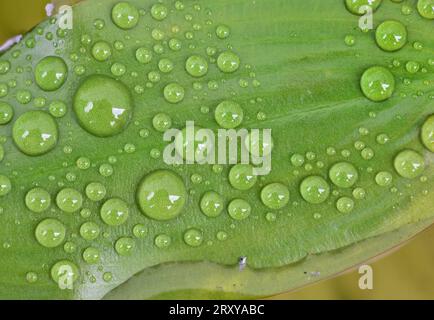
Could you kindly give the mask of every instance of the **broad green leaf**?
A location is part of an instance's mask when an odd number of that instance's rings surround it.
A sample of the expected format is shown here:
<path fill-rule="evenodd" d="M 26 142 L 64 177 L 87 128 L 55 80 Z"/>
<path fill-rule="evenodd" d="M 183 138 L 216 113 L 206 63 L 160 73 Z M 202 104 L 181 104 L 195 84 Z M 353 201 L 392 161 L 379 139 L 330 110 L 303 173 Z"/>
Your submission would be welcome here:
<path fill-rule="evenodd" d="M 117 1 L 87 0 L 73 7 L 73 30 L 58 29 L 65 15 L 42 23 L 0 58 L 0 100 L 13 108 L 13 118 L 0 126 L 4 156 L 0 164 L 1 186 L 0 208 L 0 298 L 49 299 L 208 297 L 259 297 L 293 289 L 341 272 L 404 242 L 433 222 L 433 129 L 431 116 L 434 112 L 434 40 L 429 12 L 417 9 L 417 0 L 398 3 L 383 0 L 373 16 L 375 27 L 387 20 L 401 21 L 408 34 L 404 47 L 394 52 L 384 51 L 377 45 L 375 30 L 363 32 L 358 28 L 359 17 L 346 9 L 344 1 L 286 0 L 241 0 L 161 1 L 131 0 L 130 20 L 117 15 Z M 166 143 L 161 132 L 168 127 L 183 129 L 190 120 L 199 128 L 232 127 L 232 120 L 216 117 L 229 99 L 240 106 L 245 117 L 237 129 L 273 129 L 272 172 L 249 182 L 237 179 L 231 165 L 168 165 L 162 160 Z M 219 194 L 224 207 L 222 212 L 204 214 L 199 203 L 210 190 Z M 391 86 L 372 92 L 361 75 L 372 66 Z M 90 99 L 103 99 L 117 108 L 115 120 L 104 112 L 92 117 Z M 182 199 L 170 198 L 176 205 L 167 209 L 167 192 L 156 193 L 164 202 L 150 204 L 156 184 Z M 66 269 L 75 274 L 72 290 L 59 288 L 59 278 Z M 236 199 L 241 199 L 252 208 L 248 217 L 232 210 Z M 47 133 L 41 141 L 28 139 L 28 129 L 34 127 Z M 317 195 L 309 187 L 315 181 L 331 192 Z M 54 79 L 44 73 L 51 66 L 57 71 Z M 175 83 L 184 89 L 183 100 L 176 92 Z M 69 261 L 69 269 L 62 268 L 58 261 Z M 386 49 L 396 44 L 378 42 Z"/>

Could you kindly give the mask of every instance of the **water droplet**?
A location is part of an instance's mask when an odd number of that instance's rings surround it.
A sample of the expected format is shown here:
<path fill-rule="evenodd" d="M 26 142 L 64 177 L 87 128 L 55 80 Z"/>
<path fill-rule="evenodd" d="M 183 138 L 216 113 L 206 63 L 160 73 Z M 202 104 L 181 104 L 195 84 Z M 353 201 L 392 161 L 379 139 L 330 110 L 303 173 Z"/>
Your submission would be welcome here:
<path fill-rule="evenodd" d="M 100 212 L 101 218 L 107 225 L 114 226 L 118 226 L 126 222 L 128 218 L 129 214 L 129 209 L 128 204 L 124 201 L 118 198 L 113 198 L 106 201 L 101 208 Z"/>
<path fill-rule="evenodd" d="M 164 20 L 167 16 L 169 12 L 167 8 L 163 4 L 157 3 L 158 4 L 154 4 L 151 9 L 151 15 L 154 19 L 159 21 Z"/>
<path fill-rule="evenodd" d="M 59 208 L 63 211 L 69 213 L 73 213 L 79 210 L 82 206 L 83 200 L 82 196 L 80 192 L 74 189 L 70 188 L 67 188 L 63 189 L 57 194 L 56 199 L 56 203 Z"/>
<path fill-rule="evenodd" d="M 405 26 L 401 23 L 397 21 L 390 20 L 382 23 L 377 27 L 376 34 L 376 42 L 380 48 L 386 51 L 396 51 L 402 48 L 406 44 L 407 40 L 407 31 Z"/>
<path fill-rule="evenodd" d="M 119 77 L 125 74 L 126 72 L 126 67 L 125 65 L 121 63 L 115 62 L 111 67 L 111 73 L 115 76 Z"/>
<path fill-rule="evenodd" d="M 54 117 L 59 118 L 63 117 L 66 113 L 67 111 L 67 107 L 65 103 L 61 101 L 56 101 L 58 100 L 51 102 L 49 106 L 49 110 L 50 114 Z"/>
<path fill-rule="evenodd" d="M 90 168 L 91 164 L 90 160 L 88 158 L 84 157 L 81 157 L 77 159 L 76 164 L 78 168 L 82 170 L 86 170 L 86 169 Z"/>
<path fill-rule="evenodd" d="M 384 171 L 377 173 L 375 180 L 378 185 L 383 187 L 391 185 L 392 181 L 393 181 L 393 177 L 391 173 Z"/>
<path fill-rule="evenodd" d="M 406 64 L 406 69 L 409 73 L 414 74 L 418 72 L 420 68 L 420 64 L 418 62 L 414 61 L 408 61 Z"/>
<path fill-rule="evenodd" d="M 329 176 L 332 182 L 337 186 L 343 188 L 347 188 L 351 187 L 355 184 L 358 179 L 358 173 L 355 167 L 351 164 L 347 162 L 340 162 L 333 165 L 329 171 Z"/>
<path fill-rule="evenodd" d="M 85 219 L 89 218 L 92 214 L 92 211 L 91 210 L 87 208 L 84 208 L 80 210 L 80 216 Z"/>
<path fill-rule="evenodd" d="M 354 208 L 354 200 L 348 197 L 342 197 L 337 200 L 336 205 L 337 210 L 342 213 L 350 213 Z"/>
<path fill-rule="evenodd" d="M 377 67 L 372 67 L 366 70 L 362 76 L 360 84 L 363 92 L 367 98 L 373 101 L 377 102 L 386 100 L 391 97 L 394 91 L 395 87 L 395 81 L 394 77 L 390 71 L 382 67 L 376 66 Z"/>
<path fill-rule="evenodd" d="M 261 199 L 264 205 L 272 209 L 279 209 L 284 207 L 288 204 L 290 195 L 288 188 L 284 185 L 280 183 L 273 183 L 264 187 L 261 192 Z"/>
<path fill-rule="evenodd" d="M 180 85 L 176 83 L 172 83 L 167 85 L 164 89 L 164 96 L 166 100 L 170 103 L 177 103 L 181 102 L 184 98 L 185 92 L 184 88 Z"/>
<path fill-rule="evenodd" d="M 35 72 L 34 72 L 36 84 L 44 91 L 54 91 L 60 88 L 64 83 L 67 77 L 68 71 L 67 67 L 63 59 L 59 57 L 52 56 L 48 56 L 39 61 L 35 68 Z"/>
<path fill-rule="evenodd" d="M 389 142 L 390 139 L 388 135 L 386 134 L 379 134 L 376 138 L 377 143 L 381 144 L 382 145 L 383 145 Z"/>
<path fill-rule="evenodd" d="M 370 148 L 365 148 L 361 151 L 361 155 L 363 159 L 368 160 L 372 159 L 375 155 L 374 151 Z"/>
<path fill-rule="evenodd" d="M 13 117 L 14 113 L 13 109 L 11 105 L 5 102 L 0 101 L 0 125 L 3 125 L 9 123 Z"/>
<path fill-rule="evenodd" d="M 158 66 L 159 70 L 164 73 L 168 73 L 172 71 L 174 67 L 174 65 L 172 61 L 166 58 L 159 60 Z"/>
<path fill-rule="evenodd" d="M 115 249 L 118 254 L 122 256 L 127 256 L 131 255 L 135 247 L 135 240 L 129 237 L 122 237 L 117 240 L 115 244 Z"/>
<path fill-rule="evenodd" d="M 251 165 L 247 164 L 237 164 L 230 169 L 229 176 L 229 181 L 233 188 L 240 190 L 249 190 L 255 185 L 257 180 L 257 176 L 253 174 L 253 169 L 254 169 Z"/>
<path fill-rule="evenodd" d="M 419 14 L 423 17 L 427 19 L 434 19 L 434 5 L 433 0 L 418 0 L 417 7 Z"/>
<path fill-rule="evenodd" d="M 42 111 L 28 111 L 20 116 L 15 122 L 13 128 L 13 139 L 18 148 L 24 153 L 31 156 L 36 156 L 44 154 L 53 149 L 57 143 L 58 135 L 58 130 L 57 125 L 53 118 L 48 114 Z"/>
<path fill-rule="evenodd" d="M 224 207 L 224 200 L 222 196 L 216 192 L 212 191 L 207 191 L 202 197 L 200 204 L 201 211 L 207 216 L 210 217 L 216 217 L 220 215 Z"/>
<path fill-rule="evenodd" d="M 79 277 L 79 270 L 77 266 L 73 262 L 66 260 L 62 260 L 53 265 L 50 272 L 52 278 L 57 284 L 63 288 L 65 287 L 71 289 L 68 285 L 72 285 Z"/>
<path fill-rule="evenodd" d="M 38 187 L 32 189 L 28 191 L 25 197 L 25 203 L 28 209 L 33 212 L 38 213 L 40 213 L 48 209 L 51 203 L 51 197 L 49 193 L 44 189 Z"/>
<path fill-rule="evenodd" d="M 170 49 L 174 51 L 179 51 L 180 49 L 181 51 L 182 45 L 181 41 L 175 38 L 171 38 L 173 39 L 170 39 L 168 44 Z"/>
<path fill-rule="evenodd" d="M 64 247 L 63 247 L 65 252 L 68 253 L 74 253 L 76 250 L 76 245 L 72 242 L 65 242 Z"/>
<path fill-rule="evenodd" d="M 146 176 L 141 182 L 137 192 L 137 198 L 139 206 L 142 212 L 149 217 L 156 220 L 169 220 L 178 216 L 181 212 L 186 201 L 187 195 L 184 183 L 180 177 L 171 171 L 165 170 L 158 170 Z"/>
<path fill-rule="evenodd" d="M 86 222 L 82 224 L 79 231 L 82 238 L 89 241 L 96 239 L 99 235 L 100 233 L 100 229 L 98 225 L 96 223 L 92 222 Z"/>
<path fill-rule="evenodd" d="M 354 46 L 356 42 L 356 38 L 352 35 L 349 35 L 345 36 L 345 37 L 344 41 L 347 46 Z"/>
<path fill-rule="evenodd" d="M 0 83 L 0 97 L 4 97 L 7 96 L 7 95 L 9 91 L 8 85 L 4 83 Z"/>
<path fill-rule="evenodd" d="M 0 74 L 5 74 L 9 72 L 11 66 L 9 61 L 4 60 L 0 60 Z"/>
<path fill-rule="evenodd" d="M 106 189 L 104 185 L 98 182 L 92 182 L 87 185 L 85 191 L 86 195 L 90 200 L 95 201 L 99 201 L 103 199 L 105 197 L 106 193 Z"/>
<path fill-rule="evenodd" d="M 366 191 L 362 188 L 358 187 L 360 188 L 355 188 L 352 193 L 354 198 L 360 200 L 365 198 L 366 196 Z"/>
<path fill-rule="evenodd" d="M 171 237 L 165 234 L 160 234 L 155 238 L 154 243 L 160 249 L 169 247 L 171 243 Z"/>
<path fill-rule="evenodd" d="M 160 113 L 154 116 L 152 121 L 154 129 L 160 132 L 164 132 L 170 128 L 171 128 L 172 124 L 172 120 L 171 120 L 170 116 L 164 113 Z"/>
<path fill-rule="evenodd" d="M 232 73 L 238 70 L 238 69 L 240 65 L 240 58 L 234 53 L 230 51 L 226 51 L 222 53 L 218 57 L 217 61 L 217 65 L 220 70 L 225 73 Z"/>
<path fill-rule="evenodd" d="M 132 113 L 133 105 L 132 99 L 128 88 L 122 83 L 106 76 L 98 75 L 93 75 L 85 80 L 80 86 L 75 95 L 74 100 L 74 109 L 80 124 L 85 130 L 94 135 L 101 137 L 106 137 L 118 134 L 125 129 L 130 119 Z"/>
<path fill-rule="evenodd" d="M 134 28 L 137 24 L 139 20 L 139 13 L 136 7 L 131 4 L 127 2 L 118 2 L 112 9 L 112 19 L 115 25 L 122 29 L 129 29 Z"/>
<path fill-rule="evenodd" d="M 424 145 L 429 151 L 434 152 L 434 115 L 431 115 L 425 122 L 422 127 L 421 136 L 422 141 Z"/>
<path fill-rule="evenodd" d="M 247 218 L 251 213 L 251 208 L 250 204 L 246 201 L 242 199 L 234 199 L 229 203 L 228 208 L 228 212 L 231 217 L 235 220 L 243 220 Z"/>
<path fill-rule="evenodd" d="M 302 182 L 300 186 L 300 192 L 303 198 L 308 202 L 314 204 L 318 204 L 326 201 L 329 196 L 330 192 L 330 188 L 326 180 L 319 176 L 312 176 L 305 178 Z"/>
<path fill-rule="evenodd" d="M 147 230 L 145 226 L 141 224 L 138 224 L 133 227 L 133 233 L 136 238 L 144 238 L 147 234 Z"/>
<path fill-rule="evenodd" d="M 113 276 L 111 272 L 105 272 L 103 275 L 103 280 L 106 282 L 111 282 L 113 278 Z"/>
<path fill-rule="evenodd" d="M 153 56 L 151 51 L 146 48 L 142 47 L 137 49 L 135 54 L 136 56 L 137 61 L 143 64 L 147 64 L 147 63 L 151 62 Z"/>
<path fill-rule="evenodd" d="M 186 244 L 193 247 L 197 247 L 201 245 L 203 241 L 203 232 L 197 229 L 193 228 L 188 230 L 184 233 L 184 240 Z"/>
<path fill-rule="evenodd" d="M 99 250 L 93 247 L 88 247 L 83 251 L 83 255 L 82 255 L 85 262 L 86 262 L 89 264 L 95 264 L 99 262 L 100 260 L 100 254 Z"/>
<path fill-rule="evenodd" d="M 226 100 L 222 102 L 216 107 L 215 114 L 215 119 L 218 124 L 222 127 L 227 129 L 231 129 L 235 128 L 241 124 L 243 120 L 244 116 L 243 110 L 239 104 L 233 101 Z"/>
<path fill-rule="evenodd" d="M 9 178 L 3 175 L 0 175 L 0 197 L 3 196 L 7 195 L 11 190 L 12 188 L 11 182 Z"/>
<path fill-rule="evenodd" d="M 38 242 L 44 247 L 53 248 L 61 245 L 65 238 L 66 232 L 65 226 L 59 221 L 55 219 L 49 218 L 40 222 L 37 226 L 35 232 L 35 236 Z"/>
<path fill-rule="evenodd" d="M 297 167 L 301 167 L 304 163 L 305 160 L 303 155 L 299 154 L 296 154 L 292 155 L 290 160 L 293 166 Z"/>
<path fill-rule="evenodd" d="M 92 56 L 98 61 L 102 62 L 108 60 L 111 56 L 112 53 L 111 50 L 110 44 L 104 41 L 97 41 L 92 48 Z"/>
<path fill-rule="evenodd" d="M 186 70 L 191 76 L 196 77 L 201 77 L 207 74 L 208 70 L 208 64 L 206 60 L 202 57 L 200 56 L 194 55 L 189 57 L 186 61 L 186 65 L 185 66 Z"/>
<path fill-rule="evenodd" d="M 230 35 L 230 28 L 228 26 L 224 25 L 219 25 L 216 29 L 216 33 L 217 37 L 221 39 L 225 39 L 229 37 Z"/>
<path fill-rule="evenodd" d="M 423 156 L 416 152 L 412 150 L 404 150 L 397 155 L 394 160 L 394 166 L 396 170 L 399 175 L 405 178 L 412 179 L 417 177 L 422 174 L 425 168 L 425 162 Z"/>
<path fill-rule="evenodd" d="M 38 275 L 34 272 L 28 272 L 26 275 L 26 281 L 29 283 L 34 283 L 38 281 Z"/>
<path fill-rule="evenodd" d="M 368 6 L 374 11 L 379 7 L 382 1 L 383 0 L 345 0 L 346 6 L 348 10 L 352 13 L 357 15 L 361 15 L 366 13 L 366 11 L 360 9 L 364 6 Z"/>
<path fill-rule="evenodd" d="M 228 234 L 227 233 L 223 231 L 219 231 L 216 236 L 216 238 L 220 241 L 224 241 L 228 238 Z"/>

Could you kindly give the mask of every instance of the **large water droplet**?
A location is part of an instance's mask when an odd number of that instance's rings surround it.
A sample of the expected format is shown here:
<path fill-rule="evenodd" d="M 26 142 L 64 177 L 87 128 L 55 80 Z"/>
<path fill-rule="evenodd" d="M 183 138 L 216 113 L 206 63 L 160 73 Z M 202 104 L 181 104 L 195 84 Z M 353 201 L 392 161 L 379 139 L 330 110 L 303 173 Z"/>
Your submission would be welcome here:
<path fill-rule="evenodd" d="M 165 234 L 159 234 L 154 240 L 154 244 L 160 249 L 169 247 L 171 243 L 171 237 Z"/>
<path fill-rule="evenodd" d="M 288 188 L 284 185 L 280 183 L 273 183 L 264 187 L 261 192 L 261 199 L 264 205 L 272 209 L 280 209 L 284 207 L 288 204 L 290 195 Z"/>
<path fill-rule="evenodd" d="M 201 245 L 203 241 L 203 232 L 197 229 L 193 228 L 188 230 L 184 233 L 184 240 L 186 244 L 193 247 L 197 247 Z"/>
<path fill-rule="evenodd" d="M 228 208 L 228 212 L 231 217 L 235 220 L 243 220 L 247 218 L 251 213 L 251 208 L 250 204 L 246 201 L 242 199 L 234 199 L 229 203 Z"/>
<path fill-rule="evenodd" d="M 136 26 L 139 20 L 139 12 L 136 7 L 131 4 L 127 2 L 118 2 L 112 9 L 112 20 L 119 28 L 124 29 L 130 29 Z"/>
<path fill-rule="evenodd" d="M 98 225 L 96 223 L 92 222 L 86 222 L 82 224 L 79 231 L 82 238 L 89 241 L 96 239 L 99 235 L 100 233 L 100 229 Z"/>
<path fill-rule="evenodd" d="M 13 128 L 13 139 L 18 148 L 24 153 L 31 156 L 36 156 L 44 154 L 53 149 L 57 143 L 58 135 L 58 129 L 55 120 L 48 114 L 42 111 L 28 111 L 20 116 L 15 122 Z"/>
<path fill-rule="evenodd" d="M 74 100 L 74 109 L 80 124 L 84 129 L 94 135 L 101 137 L 109 137 L 120 133 L 125 129 L 131 117 L 133 106 L 132 98 L 128 89 L 124 84 L 109 77 L 100 75 L 93 75 L 85 80 L 80 86 L 75 95 Z"/>
<path fill-rule="evenodd" d="M 126 256 L 131 255 L 135 247 L 135 240 L 129 237 L 122 237 L 117 240 L 115 244 L 115 249 L 118 254 L 122 256 Z"/>
<path fill-rule="evenodd" d="M 113 198 L 106 201 L 101 208 L 100 212 L 102 220 L 108 225 L 113 226 L 117 226 L 125 223 L 128 218 L 129 214 L 129 210 L 128 205 L 125 201 L 117 198 Z"/>
<path fill-rule="evenodd" d="M 236 189 L 241 190 L 248 190 L 252 188 L 256 184 L 257 176 L 253 174 L 253 169 L 254 169 L 251 165 L 247 164 L 237 164 L 230 169 L 229 176 L 229 181 L 232 186 Z"/>
<path fill-rule="evenodd" d="M 51 197 L 49 193 L 44 189 L 37 187 L 38 188 L 34 188 L 27 192 L 25 199 L 25 203 L 28 209 L 32 211 L 32 212 L 39 213 L 44 211 L 48 209 L 51 203 Z"/>
<path fill-rule="evenodd" d="M 164 89 L 164 96 L 166 100 L 170 103 L 177 103 L 181 102 L 184 98 L 185 94 L 185 92 L 184 88 L 180 85 L 176 83 L 172 83 L 167 85 Z"/>
<path fill-rule="evenodd" d="M 72 289 L 72 284 L 78 279 L 79 275 L 79 270 L 77 266 L 73 262 L 66 260 L 62 260 L 53 265 L 51 269 L 51 276 L 54 281 L 60 286 L 58 287 Z"/>
<path fill-rule="evenodd" d="M 64 83 L 67 77 L 68 71 L 67 67 L 63 59 L 59 57 L 52 56 L 48 56 L 39 61 L 35 68 L 35 79 L 36 83 L 42 90 L 49 91 L 53 91 L 59 89 Z"/>
<path fill-rule="evenodd" d="M 427 19 L 434 19 L 434 1 L 432 0 L 418 0 L 417 7 L 419 14 L 423 17 Z"/>
<path fill-rule="evenodd" d="M 330 193 L 330 188 L 326 180 L 319 176 L 312 176 L 305 178 L 302 182 L 300 186 L 300 192 L 303 198 L 309 203 L 318 204 L 326 201 Z"/>
<path fill-rule="evenodd" d="M 178 216 L 181 212 L 186 201 L 187 195 L 184 183 L 180 177 L 171 171 L 165 170 L 158 170 L 146 176 L 142 181 L 137 191 L 137 201 L 142 212 L 149 217 L 156 220 L 169 220 Z"/>
<path fill-rule="evenodd" d="M 83 252 L 83 260 L 89 264 L 95 264 L 99 262 L 100 260 L 100 254 L 99 250 L 93 247 L 87 247 Z"/>
<path fill-rule="evenodd" d="M 35 236 L 38 242 L 43 246 L 50 248 L 56 247 L 62 244 L 65 238 L 66 233 L 66 229 L 64 225 L 59 221 L 55 219 L 49 218 L 40 222 L 36 228 L 35 232 Z"/>
<path fill-rule="evenodd" d="M 395 81 L 394 77 L 390 71 L 382 67 L 377 66 L 369 68 L 365 71 L 361 78 L 360 84 L 363 92 L 367 98 L 373 101 L 377 102 L 386 100 L 391 97 L 394 91 L 395 87 Z"/>
<path fill-rule="evenodd" d="M 377 27 L 376 34 L 376 42 L 380 48 L 386 51 L 396 51 L 402 48 L 406 44 L 407 40 L 407 32 L 406 28 L 401 22 L 389 20 L 382 23 Z"/>
<path fill-rule="evenodd" d="M 358 173 L 356 169 L 352 164 L 345 162 L 340 162 L 332 166 L 329 172 L 329 176 L 332 182 L 337 186 L 343 188 L 349 188 L 355 184 L 358 178 Z"/>
<path fill-rule="evenodd" d="M 220 70 L 225 73 L 232 73 L 238 70 L 238 69 L 240 65 L 240 58 L 234 53 L 230 51 L 226 51 L 222 53 L 218 57 L 217 61 L 217 65 Z"/>
<path fill-rule="evenodd" d="M 167 16 L 169 11 L 168 11 L 167 7 L 162 4 L 158 3 L 156 4 L 154 4 L 151 8 L 151 16 L 155 19 L 159 21 L 164 20 Z"/>
<path fill-rule="evenodd" d="M 243 120 L 244 116 L 243 110 L 239 104 L 233 101 L 226 100 L 222 102 L 216 107 L 215 114 L 215 119 L 218 124 L 222 127 L 227 129 L 231 129 L 235 128 L 241 124 Z"/>
<path fill-rule="evenodd" d="M 216 192 L 212 191 L 208 191 L 203 195 L 200 203 L 200 207 L 202 211 L 206 216 L 211 217 L 216 217 L 220 215 L 224 207 L 224 200 L 222 196 Z"/>
<path fill-rule="evenodd" d="M 378 185 L 383 187 L 391 185 L 392 181 L 393 181 L 393 177 L 391 173 L 384 171 L 380 171 L 382 172 L 377 173 L 376 177 L 375 175 L 375 180 Z"/>
<path fill-rule="evenodd" d="M 187 59 L 185 67 L 187 72 L 192 76 L 195 77 L 201 77 L 205 75 L 208 71 L 208 63 L 203 57 L 195 55 L 191 56 Z"/>
<path fill-rule="evenodd" d="M 395 158 L 394 162 L 394 166 L 399 175 L 405 178 L 412 179 L 417 177 L 423 173 L 425 166 L 425 162 L 423 156 L 416 152 L 412 150 L 404 150 L 398 154 Z"/>
<path fill-rule="evenodd" d="M 92 56 L 98 61 L 102 62 L 108 60 L 112 54 L 110 44 L 104 41 L 98 41 L 100 42 L 96 42 L 92 48 Z"/>
<path fill-rule="evenodd" d="M 351 212 L 354 208 L 354 200 L 348 197 L 342 197 L 337 200 L 336 205 L 337 210 L 342 213 L 347 213 Z"/>
<path fill-rule="evenodd" d="M 63 211 L 69 213 L 73 213 L 79 210 L 82 206 L 83 200 L 82 196 L 80 192 L 74 189 L 70 188 L 67 188 L 63 189 L 57 194 L 56 199 L 56 203 L 59 208 Z"/>
<path fill-rule="evenodd" d="M 103 199 L 105 197 L 106 193 L 106 189 L 104 185 L 98 182 L 92 182 L 87 185 L 85 191 L 88 198 L 93 201 L 99 201 Z"/>

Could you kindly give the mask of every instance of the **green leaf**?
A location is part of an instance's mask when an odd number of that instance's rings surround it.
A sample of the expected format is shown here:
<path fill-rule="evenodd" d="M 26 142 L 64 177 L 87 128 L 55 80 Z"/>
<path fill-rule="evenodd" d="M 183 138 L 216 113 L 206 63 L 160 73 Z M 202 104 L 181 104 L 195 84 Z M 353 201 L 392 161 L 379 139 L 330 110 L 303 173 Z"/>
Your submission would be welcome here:
<path fill-rule="evenodd" d="M 17 45 L 0 58 L 0 100 L 13 108 L 13 120 L 0 126 L 4 155 L 0 164 L 1 186 L 0 208 L 0 298 L 49 299 L 211 297 L 209 298 L 260 297 L 296 288 L 339 273 L 404 242 L 432 223 L 434 217 L 432 128 L 426 120 L 434 111 L 434 82 L 432 21 L 419 15 L 415 0 L 400 4 L 384 0 L 374 15 L 375 26 L 386 20 L 399 20 L 407 27 L 408 41 L 400 51 L 385 52 L 376 45 L 375 30 L 363 33 L 358 27 L 358 17 L 347 10 L 344 1 L 326 0 L 240 0 L 162 1 L 167 10 L 151 1 L 129 0 L 139 11 L 129 10 L 133 21 L 111 14 L 116 1 L 88 0 L 73 7 L 73 30 L 58 30 L 59 16 L 38 26 Z M 233 165 L 168 165 L 162 160 L 165 143 L 162 132 L 168 127 L 183 129 L 190 120 L 199 128 L 233 127 L 232 119 L 213 117 L 219 103 L 232 99 L 243 111 L 242 129 L 273 129 L 272 172 L 247 183 L 230 174 Z M 373 66 L 388 68 L 396 84 L 391 97 L 381 102 L 368 100 L 359 86 L 363 73 Z M 122 113 L 107 126 L 110 115 L 88 116 L 89 99 L 105 99 L 105 105 L 115 104 Z M 223 212 L 204 215 L 199 202 L 208 191 L 218 192 L 224 204 Z M 146 199 L 156 187 L 170 191 L 181 199 L 172 209 L 164 209 L 167 193 L 157 193 L 157 211 Z M 57 282 L 66 270 L 77 276 L 72 290 L 62 290 Z M 331 194 L 318 196 L 305 186 L 313 182 L 328 186 Z M 251 206 L 250 216 L 232 209 L 236 198 Z M 32 127 L 51 134 L 40 141 L 33 130 L 28 141 L 26 132 Z M 58 72 L 54 79 L 42 72 L 51 66 Z M 67 76 L 59 59 L 40 60 L 49 56 L 60 57 L 66 63 Z M 404 14 L 403 5 L 411 7 L 411 14 Z M 270 190 L 284 196 L 279 201 Z M 208 72 L 203 69 L 203 59 L 207 60 Z"/>

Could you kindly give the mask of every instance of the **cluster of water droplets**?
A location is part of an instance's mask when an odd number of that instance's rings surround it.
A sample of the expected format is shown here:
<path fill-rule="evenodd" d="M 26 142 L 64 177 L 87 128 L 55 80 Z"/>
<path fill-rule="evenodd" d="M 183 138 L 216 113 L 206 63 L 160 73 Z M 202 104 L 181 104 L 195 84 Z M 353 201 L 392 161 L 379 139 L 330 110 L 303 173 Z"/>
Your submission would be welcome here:
<path fill-rule="evenodd" d="M 15 102 L 20 108 L 33 103 L 35 110 L 26 109 L 18 113 L 10 103 L 0 101 L 0 126 L 12 126 L 12 138 L 17 149 L 25 155 L 34 157 L 41 156 L 55 149 L 63 137 L 59 137 L 59 121 L 71 111 L 79 125 L 95 139 L 104 139 L 120 135 L 131 127 L 141 125 L 134 115 L 138 108 L 146 107 L 137 102 L 149 89 L 160 90 L 161 101 L 168 109 L 181 107 L 184 103 L 206 98 L 209 93 L 225 85 L 215 74 L 231 75 L 242 69 L 243 65 L 237 51 L 227 42 L 231 36 L 231 28 L 223 24 L 215 25 L 210 18 L 201 23 L 191 23 L 191 28 L 182 34 L 180 26 L 171 24 L 170 31 L 165 28 L 171 15 L 184 14 L 184 19 L 189 22 L 193 20 L 193 13 L 184 13 L 185 5 L 178 0 L 173 7 L 158 2 L 146 9 L 140 9 L 127 2 L 120 2 L 112 8 L 110 17 L 101 17 L 94 20 L 92 27 L 101 31 L 114 25 L 123 30 L 143 29 L 149 31 L 150 42 L 133 44 L 127 33 L 123 39 L 92 39 L 91 32 L 81 35 L 79 48 L 66 61 L 59 56 L 51 55 L 33 63 L 32 79 L 26 88 L 17 88 L 17 81 L 2 82 L 1 75 L 8 75 L 13 68 L 19 74 L 26 71 L 9 60 L 0 60 L 0 98 L 10 97 L 13 91 Z M 100 176 L 92 181 L 86 181 L 82 189 L 80 173 L 68 172 L 65 177 L 68 182 L 80 181 L 68 187 L 59 182 L 60 189 L 54 194 L 40 185 L 26 191 L 24 202 L 28 210 L 39 217 L 33 234 L 38 244 L 46 248 L 63 247 L 64 253 L 71 254 L 79 251 L 83 261 L 90 265 L 100 264 L 106 254 L 97 240 L 109 237 L 113 249 L 120 258 L 133 254 L 140 239 L 152 238 L 153 244 L 161 250 L 170 247 L 177 236 L 165 231 L 154 235 L 145 223 L 135 223 L 129 231 L 113 240 L 110 236 L 111 228 L 127 228 L 137 207 L 147 218 L 160 223 L 170 222 L 183 214 L 188 203 L 193 199 L 205 217 L 215 219 L 226 213 L 235 224 L 250 218 L 258 211 L 249 200 L 248 193 L 257 189 L 265 219 L 270 222 L 277 221 L 282 210 L 291 204 L 291 199 L 300 195 L 301 200 L 315 207 L 331 204 L 339 213 L 348 214 L 357 208 L 358 203 L 371 195 L 361 178 L 366 174 L 380 188 L 395 189 L 394 183 L 398 178 L 422 180 L 426 163 L 421 151 L 406 149 L 394 154 L 393 169 L 360 168 L 350 161 L 351 154 L 357 154 L 368 163 L 382 146 L 390 142 L 390 138 L 385 132 L 376 136 L 377 145 L 368 145 L 361 140 L 371 133 L 365 128 L 359 128 L 360 140 L 354 141 L 354 150 L 329 147 L 321 155 L 312 151 L 291 154 L 289 163 L 294 176 L 300 176 L 297 189 L 292 189 L 287 183 L 276 181 L 265 183 L 253 173 L 253 165 L 237 164 L 231 167 L 221 181 L 230 185 L 236 195 L 227 199 L 220 190 L 210 190 L 196 195 L 176 169 L 161 169 L 146 173 L 133 190 L 135 201 L 116 197 L 106 179 L 113 177 L 118 160 L 117 156 L 110 156 L 102 164 L 88 156 L 81 156 L 73 161 L 79 171 L 96 170 Z M 397 87 L 396 78 L 388 67 L 372 66 L 363 73 L 360 82 L 362 92 L 370 101 L 381 102 L 393 97 Z M 407 46 L 411 36 L 402 22 L 389 20 L 379 25 L 375 32 L 375 41 L 381 50 L 395 52 Z M 247 118 L 246 108 L 232 95 L 214 104 L 212 116 L 217 127 L 228 129 L 238 128 Z M 162 111 L 151 116 L 150 127 L 139 129 L 139 136 L 143 138 L 162 133 L 173 127 L 176 122 L 161 107 Z M 50 275 L 57 283 L 67 269 L 75 282 L 80 276 L 79 262 L 63 259 L 51 265 Z M 190 226 L 183 231 L 182 240 L 189 247 L 199 247 L 206 243 L 207 235 L 201 227 Z M 54 206 L 65 215 L 79 215 L 83 220 L 77 228 L 80 241 L 69 236 L 73 231 L 69 229 L 61 216 L 46 215 Z M 434 116 L 430 116 L 423 124 L 420 135 L 422 143 L 428 151 L 434 152 Z M 207 37 L 223 41 L 221 46 L 210 46 L 201 52 L 192 41 L 205 27 L 208 31 Z M 56 47 L 67 36 L 66 31 L 46 32 L 38 28 L 34 33 L 50 41 L 57 37 Z M 76 88 L 72 101 L 61 101 L 51 95 L 65 86 Z M 236 78 L 241 89 L 261 86 L 253 71 L 245 78 Z M 434 19 L 429 0 L 419 0 L 416 8 L 423 18 Z M 8 195 L 13 188 L 10 177 L 0 174 L 0 197 Z M 423 72 L 424 66 L 417 61 L 406 61 L 404 67 L 409 74 Z M 134 154 L 137 148 L 134 143 L 126 142 L 119 153 L 123 155 Z M 355 15 L 364 1 L 346 0 L 347 8 Z M 219 230 L 213 237 L 219 241 L 227 241 L 232 230 Z M 203 185 L 207 182 L 201 174 L 191 174 L 192 185 Z M 166 58 L 164 52 L 182 53 L 189 51 L 188 57 L 181 59 Z M 97 61 L 106 72 L 94 72 L 85 61 Z M 32 33 L 25 41 L 25 46 L 30 49 L 39 46 Z M 191 82 L 182 82 L 172 74 L 181 69 Z M 149 158 L 158 160 L 162 155 L 157 146 L 150 151 Z M 38 273 L 28 272 L 25 277 L 30 284 L 38 281 Z M 216 176 L 226 172 L 222 165 L 214 165 L 211 170 Z M 353 46 L 357 43 L 355 36 L 349 35 L 345 39 L 346 45 Z M 105 271 L 101 277 L 105 282 L 113 281 L 113 273 Z M 62 150 L 66 157 L 73 152 L 73 147 L 65 143 Z M 368 2 L 374 9 L 378 9 L 381 4 L 381 0 Z M 135 60 L 137 68 L 129 71 L 128 60 Z M 258 112 L 257 121 L 266 120 L 265 112 Z M 200 112 L 208 116 L 210 107 L 201 106 Z M 150 19 L 155 27 L 146 29 L 144 21 Z M 424 45 L 415 41 L 413 50 L 418 50 Z M 0 144 L 0 162 L 5 157 L 4 150 Z M 192 11 L 206 10 L 196 4 Z M 39 90 L 29 90 L 33 82 Z M 91 208 L 98 207 L 97 218 Z M 12 57 L 21 55 L 19 51 L 14 51 Z M 258 97 L 252 104 L 263 102 Z M 322 215 L 314 213 L 317 220 Z M 310 173 L 315 169 L 320 173 Z"/>

